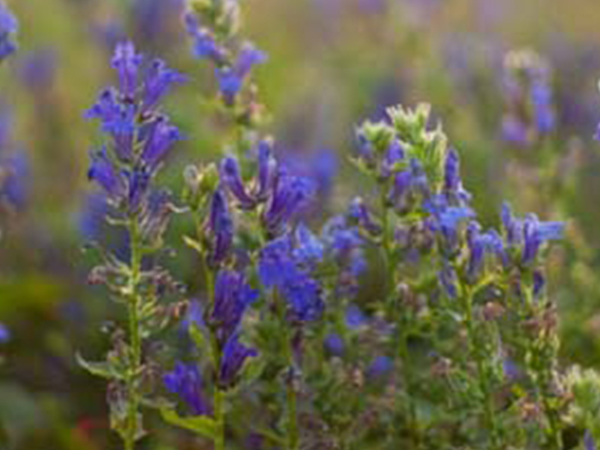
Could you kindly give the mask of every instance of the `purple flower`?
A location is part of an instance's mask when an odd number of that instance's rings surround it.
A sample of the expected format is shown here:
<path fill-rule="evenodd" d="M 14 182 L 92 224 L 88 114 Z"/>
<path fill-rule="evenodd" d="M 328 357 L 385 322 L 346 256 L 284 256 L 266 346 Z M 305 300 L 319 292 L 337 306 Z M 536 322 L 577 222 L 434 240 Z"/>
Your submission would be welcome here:
<path fill-rule="evenodd" d="M 377 356 L 368 367 L 366 371 L 367 377 L 371 379 L 378 379 L 387 375 L 393 370 L 393 361 L 389 357 L 383 356 Z"/>
<path fill-rule="evenodd" d="M 504 262 L 505 258 L 504 245 L 500 236 L 495 230 L 491 230 L 485 233 L 481 233 L 480 226 L 477 222 L 471 222 L 468 227 L 467 236 L 468 246 L 470 252 L 467 273 L 471 282 L 475 282 L 480 275 L 484 267 L 485 262 L 488 257 L 495 257 Z"/>
<path fill-rule="evenodd" d="M 4 160 L 0 162 L 0 196 L 7 201 L 15 208 L 20 209 L 25 205 L 28 195 L 27 183 L 26 182 L 29 170 L 29 163 L 26 153 L 20 152 L 10 156 Z"/>
<path fill-rule="evenodd" d="M 357 197 L 352 200 L 349 209 L 349 215 L 352 219 L 356 220 L 361 227 L 371 234 L 376 236 L 380 234 L 382 230 L 380 225 L 375 222 L 370 212 L 367 208 L 363 201 L 361 197 Z"/>
<path fill-rule="evenodd" d="M 219 45 L 216 41 L 213 33 L 206 29 L 201 27 L 198 19 L 195 14 L 188 12 L 184 17 L 185 24 L 188 34 L 192 37 L 194 42 L 193 49 L 194 56 L 200 59 L 210 59 L 218 65 L 222 64 L 226 57 L 227 52 L 226 49 Z"/>
<path fill-rule="evenodd" d="M 0 324 L 0 344 L 4 344 L 10 341 L 11 337 L 11 334 L 7 327 L 1 323 Z"/>
<path fill-rule="evenodd" d="M 536 126 L 539 132 L 543 134 L 549 133 L 554 129 L 556 120 L 552 105 L 552 93 L 551 89 L 545 81 L 538 81 L 533 83 L 531 90 L 531 100 L 534 110 L 534 115 Z"/>
<path fill-rule="evenodd" d="M 223 184 L 236 199 L 242 209 L 251 209 L 255 206 L 256 202 L 247 192 L 242 179 L 238 161 L 235 157 L 230 156 L 223 159 L 220 166 L 220 173 Z"/>
<path fill-rule="evenodd" d="M 221 271 L 218 275 L 216 282 L 214 297 L 214 306 L 210 318 L 211 324 L 216 330 L 219 341 L 223 345 L 235 334 L 242 319 L 243 315 L 247 308 L 258 297 L 258 292 L 254 290 L 246 283 L 245 276 L 241 273 L 230 271 Z"/>
<path fill-rule="evenodd" d="M 324 344 L 325 350 L 329 353 L 334 356 L 342 356 L 344 352 L 345 344 L 343 338 L 338 334 L 334 333 L 330 333 L 325 337 Z"/>
<path fill-rule="evenodd" d="M 171 372 L 166 374 L 163 379 L 164 384 L 168 391 L 179 396 L 186 404 L 194 416 L 211 415 L 211 409 L 206 400 L 203 393 L 203 383 L 201 375 L 196 365 L 187 365 L 181 362 L 176 364 L 175 369 Z"/>
<path fill-rule="evenodd" d="M 272 192 L 276 178 L 278 167 L 277 161 L 273 156 L 272 142 L 269 140 L 261 140 L 258 145 L 258 175 L 256 197 L 259 201 L 266 201 L 268 193 Z"/>
<path fill-rule="evenodd" d="M 583 440 L 584 448 L 586 450 L 597 450 L 598 448 L 596 444 L 595 440 L 592 434 L 589 429 L 586 429 Z"/>
<path fill-rule="evenodd" d="M 149 167 L 151 171 L 155 170 L 165 157 L 174 144 L 183 138 L 177 127 L 169 123 L 167 118 L 159 117 L 150 125 L 148 129 L 144 148 L 141 157 L 142 161 Z"/>
<path fill-rule="evenodd" d="M 228 103 L 233 102 L 234 97 L 241 91 L 245 80 L 250 73 L 254 65 L 264 63 L 267 59 L 266 54 L 255 47 L 250 43 L 245 43 L 242 47 L 233 66 L 218 67 L 216 70 L 216 75 L 219 83 L 219 87 L 221 92 Z"/>
<path fill-rule="evenodd" d="M 17 20 L 3 1 L 0 1 L 0 61 L 4 60 L 8 56 L 16 51 L 17 46 L 12 36 L 17 32 L 18 26 Z"/>
<path fill-rule="evenodd" d="M 354 330 L 358 329 L 368 322 L 368 319 L 362 311 L 357 305 L 351 304 L 346 310 L 346 324 L 350 330 Z"/>
<path fill-rule="evenodd" d="M 283 293 L 288 302 L 293 319 L 303 322 L 316 320 L 321 317 L 325 307 L 321 294 L 321 288 L 318 282 L 308 276 L 308 274 L 301 272 L 296 272 L 293 277 L 289 278 L 283 287 Z"/>
<path fill-rule="evenodd" d="M 400 142 L 396 139 L 394 139 L 389 146 L 382 161 L 381 176 L 385 178 L 391 176 L 394 171 L 394 168 L 397 163 L 401 161 L 405 158 L 405 151 Z"/>
<path fill-rule="evenodd" d="M 525 219 L 523 226 L 524 245 L 522 255 L 522 263 L 526 265 L 532 263 L 537 257 L 541 245 L 547 241 L 554 240 L 558 240 L 562 238 L 564 227 L 564 223 L 560 222 L 540 222 L 536 216 L 532 214 Z"/>
<path fill-rule="evenodd" d="M 211 202 L 210 212 L 208 224 L 208 228 L 213 238 L 212 247 L 212 252 L 210 256 L 210 262 L 214 267 L 224 261 L 229 256 L 233 242 L 233 222 L 229 212 L 226 197 L 220 188 L 213 195 Z"/>
<path fill-rule="evenodd" d="M 133 98 L 136 93 L 138 81 L 139 71 L 143 59 L 141 55 L 137 53 L 132 42 L 126 42 L 117 44 L 112 62 L 112 67 L 118 71 L 120 86 L 120 93 L 127 98 Z"/>
<path fill-rule="evenodd" d="M 236 384 L 239 377 L 239 374 L 247 358 L 258 356 L 258 352 L 254 349 L 250 348 L 239 342 L 237 335 L 233 335 L 227 342 L 224 348 L 221 363 L 219 374 L 219 385 L 223 388 L 229 388 Z"/>
<path fill-rule="evenodd" d="M 96 183 L 103 188 L 108 197 L 114 200 L 118 200 L 124 193 L 124 189 L 123 180 L 107 154 L 106 148 L 104 148 L 100 151 L 92 154 L 92 162 L 88 172 L 88 178 Z"/>
<path fill-rule="evenodd" d="M 38 93 L 45 91 L 51 88 L 54 82 L 57 64 L 56 52 L 50 48 L 45 49 L 32 52 L 26 55 L 23 59 L 20 65 L 19 70 L 20 79 L 27 88 Z"/>
<path fill-rule="evenodd" d="M 288 279 L 293 278 L 297 270 L 296 265 L 291 257 L 292 247 L 292 243 L 288 235 L 284 235 L 268 243 L 261 251 L 259 257 L 258 273 L 261 282 L 267 289 L 275 287 L 280 288 L 284 286 Z"/>
<path fill-rule="evenodd" d="M 310 267 L 315 263 L 321 261 L 324 255 L 324 244 L 302 223 L 298 225 L 295 233 L 295 237 L 297 244 L 296 248 L 293 251 L 293 255 L 296 261 L 300 264 Z"/>
<path fill-rule="evenodd" d="M 268 231 L 274 234 L 283 231 L 288 222 L 305 207 L 314 194 L 314 185 L 309 179 L 301 177 L 296 177 L 288 174 L 284 169 L 280 169 L 279 173 L 275 181 L 272 194 L 268 201 L 262 217 L 265 225 Z"/>
<path fill-rule="evenodd" d="M 147 71 L 144 83 L 144 97 L 142 110 L 145 112 L 155 107 L 162 98 L 169 90 L 173 85 L 183 83 L 187 81 L 187 77 L 176 71 L 167 67 L 164 61 L 156 58 L 152 63 L 151 68 Z"/>
<path fill-rule="evenodd" d="M 319 318 L 324 308 L 320 285 L 310 276 L 309 268 L 305 266 L 306 261 L 302 258 L 306 254 L 302 252 L 297 253 L 293 247 L 291 239 L 287 234 L 270 242 L 261 250 L 259 258 L 259 277 L 264 287 L 269 288 L 277 288 L 287 302 L 292 319 L 303 321 L 311 321 Z M 298 254 L 301 258 L 297 259 Z"/>
<path fill-rule="evenodd" d="M 458 296 L 458 278 L 456 272 L 450 265 L 446 263 L 442 269 L 439 274 L 439 281 L 442 287 L 448 298 L 452 299 L 456 299 Z"/>

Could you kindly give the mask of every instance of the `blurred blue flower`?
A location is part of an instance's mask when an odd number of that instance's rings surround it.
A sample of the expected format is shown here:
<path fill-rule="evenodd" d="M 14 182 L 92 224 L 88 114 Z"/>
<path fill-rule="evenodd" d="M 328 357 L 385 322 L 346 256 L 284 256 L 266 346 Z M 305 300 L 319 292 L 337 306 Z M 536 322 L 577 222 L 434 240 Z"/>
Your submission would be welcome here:
<path fill-rule="evenodd" d="M 54 83 L 57 66 L 57 55 L 55 50 L 51 48 L 46 48 L 35 51 L 25 54 L 20 64 L 19 71 L 20 79 L 25 86 L 32 91 L 37 92 L 43 92 L 49 90 Z"/>
<path fill-rule="evenodd" d="M 586 450 L 597 450 L 598 448 L 595 441 L 593 436 L 589 429 L 588 428 L 585 432 L 583 440 L 584 448 Z"/>
<path fill-rule="evenodd" d="M 237 334 L 229 339 L 224 347 L 219 374 L 219 385 L 223 388 L 227 388 L 232 386 L 237 382 L 238 376 L 245 362 L 248 358 L 258 356 L 258 352 L 254 349 L 250 348 L 239 342 Z"/>
<path fill-rule="evenodd" d="M 214 295 L 214 305 L 210 317 L 211 326 L 215 329 L 217 338 L 223 346 L 237 331 L 247 307 L 258 298 L 258 292 L 250 287 L 246 282 L 244 274 L 233 271 L 220 271 L 217 276 Z"/>
<path fill-rule="evenodd" d="M 208 221 L 208 230 L 212 238 L 212 251 L 209 257 L 209 261 L 211 265 L 215 266 L 223 262 L 230 254 L 233 243 L 233 237 L 234 229 L 233 222 L 229 210 L 226 197 L 222 190 L 218 189 L 213 195 L 211 200 L 209 220 Z"/>
<path fill-rule="evenodd" d="M 17 47 L 16 43 L 14 40 L 14 35 L 17 31 L 18 27 L 18 21 L 2 0 L 0 0 L 0 62 L 8 56 L 16 51 Z"/>
<path fill-rule="evenodd" d="M 163 377 L 163 381 L 168 391 L 179 396 L 188 407 L 192 415 L 198 416 L 211 414 L 211 409 L 204 396 L 203 389 L 204 386 L 200 372 L 197 366 L 193 364 L 189 365 L 179 362 L 176 365 L 173 371 L 168 373 Z"/>
<path fill-rule="evenodd" d="M 331 333 L 326 336 L 324 343 L 324 347 L 326 351 L 330 354 L 334 356 L 342 356 L 344 352 L 345 346 L 344 340 L 339 334 L 335 333 Z"/>
<path fill-rule="evenodd" d="M 4 344 L 10 341 L 11 338 L 11 334 L 9 330 L 6 326 L 1 323 L 0 324 L 0 344 Z"/>
<path fill-rule="evenodd" d="M 385 376 L 389 374 L 393 369 L 393 363 L 392 359 L 386 356 L 377 356 L 371 363 L 366 370 L 366 374 L 368 378 L 373 379 L 377 379 Z"/>

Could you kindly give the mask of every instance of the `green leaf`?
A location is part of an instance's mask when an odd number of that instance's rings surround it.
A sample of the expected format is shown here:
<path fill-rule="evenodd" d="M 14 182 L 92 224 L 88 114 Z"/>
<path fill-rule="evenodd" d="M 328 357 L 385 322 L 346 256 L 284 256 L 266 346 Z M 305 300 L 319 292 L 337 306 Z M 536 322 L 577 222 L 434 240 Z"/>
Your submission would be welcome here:
<path fill-rule="evenodd" d="M 207 416 L 180 417 L 173 409 L 162 408 L 161 411 L 162 418 L 168 423 L 181 428 L 186 429 L 211 440 L 215 440 L 216 430 L 216 425 L 215 420 Z"/>
<path fill-rule="evenodd" d="M 190 335 L 198 350 L 203 351 L 210 351 L 211 347 L 205 335 L 202 330 L 194 321 L 190 323 L 189 331 Z"/>
<path fill-rule="evenodd" d="M 194 239 L 188 236 L 183 236 L 184 243 L 191 248 L 197 251 L 198 253 L 203 254 L 203 249 L 201 243 Z"/>
<path fill-rule="evenodd" d="M 91 374 L 95 376 L 107 379 L 124 379 L 124 375 L 117 370 L 113 365 L 107 362 L 91 362 L 86 360 L 77 352 L 75 356 L 77 362 L 80 366 Z"/>

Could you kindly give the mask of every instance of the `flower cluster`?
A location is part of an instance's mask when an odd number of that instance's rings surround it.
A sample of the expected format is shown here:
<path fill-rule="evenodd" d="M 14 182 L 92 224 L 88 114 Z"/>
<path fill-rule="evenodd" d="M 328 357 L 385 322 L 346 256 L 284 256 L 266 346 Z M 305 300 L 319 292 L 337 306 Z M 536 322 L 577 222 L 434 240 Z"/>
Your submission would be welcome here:
<path fill-rule="evenodd" d="M 556 126 L 556 116 L 553 104 L 553 95 L 548 64 L 536 53 L 529 51 L 515 51 L 507 54 L 504 64 L 504 87 L 506 103 L 506 112 L 503 120 L 502 129 L 503 138 L 509 142 L 521 146 L 530 145 L 538 139 L 552 132 Z"/>
<path fill-rule="evenodd" d="M 132 42 L 117 45 L 112 62 L 113 68 L 119 73 L 119 89 L 111 87 L 101 93 L 96 103 L 86 114 L 87 118 L 101 120 L 102 129 L 110 138 L 110 144 L 92 153 L 92 161 L 88 174 L 89 178 L 101 187 L 111 205 L 119 212 L 128 217 L 135 216 L 140 219 L 141 232 L 150 245 L 154 244 L 164 230 L 170 211 L 167 194 L 152 189 L 152 182 L 172 147 L 182 136 L 180 132 L 158 108 L 160 101 L 173 85 L 186 81 L 183 75 L 167 67 L 163 60 L 155 59 L 142 71 L 143 57 L 136 52 Z"/>
<path fill-rule="evenodd" d="M 218 1 L 214 0 L 204 2 L 200 1 L 193 4 L 194 10 L 187 13 L 185 18 L 188 34 L 193 38 L 193 53 L 197 58 L 211 61 L 214 65 L 220 93 L 226 105 L 234 106 L 238 97 L 245 89 L 251 94 L 252 89 L 248 82 L 253 67 L 266 61 L 266 54 L 255 47 L 251 42 L 247 41 L 232 45 L 231 38 L 236 34 L 238 27 L 239 5 L 237 0 Z M 253 114 L 259 105 L 253 105 L 252 100 L 246 111 L 242 112 L 242 115 Z"/>
<path fill-rule="evenodd" d="M 387 122 L 365 123 L 359 130 L 359 151 L 355 159 L 358 166 L 377 181 L 380 194 L 379 217 L 362 201 L 354 201 L 351 212 L 364 235 L 382 250 L 390 280 L 382 301 L 393 306 L 397 286 L 402 286 L 402 300 L 406 308 L 390 316 L 401 327 L 408 327 L 413 335 L 420 333 L 419 316 L 434 314 L 452 314 L 460 318 L 457 325 L 464 330 L 471 360 L 476 362 L 476 372 L 472 379 L 482 403 L 480 409 L 492 448 L 500 448 L 504 433 L 493 404 L 492 392 L 505 382 L 497 375 L 507 363 L 506 355 L 511 355 L 509 363 L 525 368 L 532 377 L 527 382 L 537 383 L 533 394 L 547 418 L 547 432 L 553 446 L 561 437 L 556 425 L 556 413 L 560 403 L 554 390 L 556 357 L 555 323 L 552 304 L 544 295 L 545 277 L 542 268 L 542 254 L 547 242 L 562 238 L 564 223 L 542 222 L 533 213 L 522 219 L 514 217 L 508 205 L 502 209 L 502 231 L 483 229 L 471 205 L 471 195 L 463 188 L 458 151 L 447 147 L 446 138 L 440 128 L 430 129 L 428 108 L 420 107 L 413 111 L 390 109 Z M 419 398 L 422 394 L 415 388 L 414 371 L 408 371 L 410 352 L 407 346 L 406 331 L 398 329 L 403 364 L 405 396 Z M 442 296 L 449 300 L 436 303 L 430 299 L 425 305 L 411 300 L 436 278 Z M 468 361 L 454 360 L 456 373 L 469 374 Z M 417 411 L 413 409 L 406 426 L 413 427 L 420 419 Z M 433 352 L 452 344 L 440 336 Z M 522 318 L 517 319 L 503 312 L 510 308 Z M 538 330 L 529 334 L 522 332 L 528 326 Z M 405 279 L 403 274 L 415 274 L 413 279 Z M 504 325 L 491 326 L 490 322 Z"/>

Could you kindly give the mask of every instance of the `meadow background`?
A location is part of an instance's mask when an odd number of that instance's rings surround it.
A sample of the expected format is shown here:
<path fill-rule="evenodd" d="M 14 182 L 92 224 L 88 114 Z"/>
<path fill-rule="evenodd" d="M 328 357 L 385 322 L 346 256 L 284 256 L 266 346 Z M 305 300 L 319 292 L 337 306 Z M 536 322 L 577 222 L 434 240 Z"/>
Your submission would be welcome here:
<path fill-rule="evenodd" d="M 362 181 L 347 159 L 355 145 L 354 129 L 365 117 L 380 118 L 386 107 L 400 103 L 411 106 L 423 101 L 433 104 L 433 115 L 442 119 L 447 134 L 462 155 L 464 181 L 484 224 L 497 224 L 501 200 L 508 197 L 518 212 L 535 211 L 542 218 L 568 222 L 566 243 L 553 251 L 549 262 L 550 292 L 560 307 L 561 360 L 600 370 L 600 207 L 600 144 L 592 139 L 600 116 L 600 94 L 596 85 L 600 75 L 600 10 L 595 0 L 244 0 L 244 32 L 269 54 L 269 61 L 256 70 L 257 83 L 271 119 L 268 128 L 277 139 L 279 151 L 305 162 L 325 153 L 336 165 L 335 186 L 326 197 L 325 211 L 341 211 Z M 160 56 L 192 79 L 169 98 L 166 108 L 185 134 L 162 177 L 175 193 L 182 189 L 182 173 L 187 163 L 212 160 L 220 155 L 223 129 L 205 93 L 214 91 L 213 71 L 193 58 L 181 19 L 184 0 L 7 0 L 20 22 L 19 51 L 0 70 L 0 109 L 12 132 L 1 151 L 23 151 L 27 159 L 27 176 L 23 178 L 24 200 L 2 217 L 0 248 L 0 319 L 11 332 L 11 340 L 0 346 L 0 422 L 5 424 L 4 432 L 20 450 L 92 450 L 112 447 L 106 412 L 104 383 L 78 368 L 74 354 L 94 355 L 103 352 L 111 324 L 120 314 L 101 288 L 90 287 L 85 280 L 94 260 L 82 249 L 88 240 L 109 233 L 94 209 L 93 191 L 87 178 L 88 150 L 99 140 L 95 125 L 85 120 L 83 113 L 113 76 L 107 63 L 115 42 L 129 36 L 143 52 Z M 516 145 L 503 139 L 502 123 L 506 108 L 504 60 L 508 52 L 523 49 L 535 50 L 550 66 L 556 126 L 552 133 L 532 145 Z M 189 230 L 190 224 L 184 220 L 174 222 L 171 243 L 180 254 L 173 269 L 192 291 L 201 283 L 193 255 L 177 237 Z M 380 274 L 373 270 L 362 289 L 357 303 L 366 305 L 377 290 Z M 145 443 L 151 449 L 187 448 L 185 442 L 168 448 L 166 438 Z M 175 431 L 156 424 L 155 432 L 167 437 Z"/>

